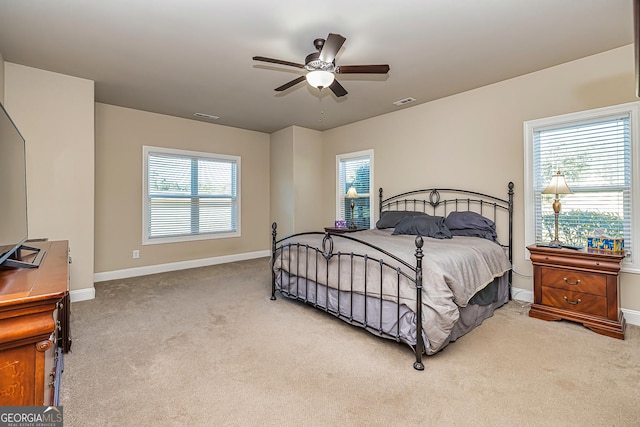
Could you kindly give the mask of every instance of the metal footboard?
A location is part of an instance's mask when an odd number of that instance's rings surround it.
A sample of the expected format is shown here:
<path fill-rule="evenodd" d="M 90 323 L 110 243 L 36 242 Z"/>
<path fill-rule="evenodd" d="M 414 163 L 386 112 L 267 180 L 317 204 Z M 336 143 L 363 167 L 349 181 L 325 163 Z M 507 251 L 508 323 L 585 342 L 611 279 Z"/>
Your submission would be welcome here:
<path fill-rule="evenodd" d="M 277 225 L 274 221 L 272 225 L 272 257 L 271 261 L 272 283 L 271 299 L 275 300 L 276 289 L 286 297 L 296 299 L 337 317 L 351 324 L 368 330 L 380 336 L 407 343 L 415 352 L 414 369 L 423 370 L 422 356 L 425 351 L 422 326 L 422 279 L 423 239 L 419 235 L 415 240 L 415 267 L 381 248 L 348 235 L 316 232 L 300 233 L 277 240 Z M 415 312 L 416 336 L 407 341 L 400 333 L 401 318 L 402 314 L 400 288 L 402 280 L 406 280 L 415 290 L 416 307 Z M 334 238 L 350 240 L 366 246 L 365 252 L 381 253 L 397 265 L 393 265 L 383 258 L 373 257 L 366 253 L 344 253 L 334 250 Z M 292 238 L 308 235 L 323 235 L 321 248 L 295 242 Z M 383 290 L 383 279 L 385 271 L 392 271 L 395 276 L 395 294 L 390 295 Z M 395 319 L 395 330 L 386 329 L 383 315 L 389 312 L 390 304 L 394 304 Z M 283 265 L 276 274 L 275 261 L 287 252 L 288 265 Z M 369 279 L 369 269 L 379 269 L 380 273 L 377 283 Z M 330 283 L 330 273 L 333 269 L 337 274 L 337 283 Z M 363 268 L 364 274 L 360 280 L 354 273 L 355 268 Z M 319 271 L 325 271 L 324 277 L 319 276 Z M 286 286 L 282 285 L 286 280 L 290 283 Z M 344 276 L 345 267 L 349 273 Z M 301 265 L 302 257 L 306 261 Z M 280 290 L 275 284 L 280 283 Z M 291 258 L 297 260 L 292 264 Z M 296 256 L 291 256 L 292 250 Z M 319 268 L 321 263 L 325 268 Z"/>

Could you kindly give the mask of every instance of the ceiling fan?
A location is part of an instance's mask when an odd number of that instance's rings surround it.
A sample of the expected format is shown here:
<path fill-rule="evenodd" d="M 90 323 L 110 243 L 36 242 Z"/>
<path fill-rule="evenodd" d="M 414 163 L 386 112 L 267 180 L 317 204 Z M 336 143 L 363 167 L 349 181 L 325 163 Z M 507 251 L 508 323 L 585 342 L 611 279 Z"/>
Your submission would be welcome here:
<path fill-rule="evenodd" d="M 346 40 L 346 38 L 338 34 L 330 33 L 326 40 L 321 38 L 315 39 L 313 43 L 317 51 L 306 56 L 304 65 L 297 63 L 275 59 L 259 56 L 254 56 L 253 60 L 279 64 L 303 69 L 308 71 L 305 75 L 297 78 L 275 89 L 275 91 L 283 91 L 305 80 L 312 86 L 319 89 L 329 87 L 337 97 L 342 97 L 348 93 L 345 89 L 335 78 L 335 74 L 387 74 L 390 68 L 388 64 L 374 65 L 352 65 L 336 66 L 334 58 Z"/>

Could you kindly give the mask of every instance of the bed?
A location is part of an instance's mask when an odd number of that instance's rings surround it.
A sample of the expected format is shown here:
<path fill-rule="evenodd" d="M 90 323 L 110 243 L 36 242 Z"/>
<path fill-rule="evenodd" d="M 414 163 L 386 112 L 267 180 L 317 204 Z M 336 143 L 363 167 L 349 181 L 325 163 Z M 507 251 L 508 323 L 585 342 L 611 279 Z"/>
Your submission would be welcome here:
<path fill-rule="evenodd" d="M 512 249 L 513 183 L 509 182 L 507 190 L 507 198 L 503 198 L 468 190 L 431 188 L 412 191 L 384 198 L 382 187 L 379 191 L 379 213 L 375 228 L 347 233 L 326 231 L 299 233 L 278 239 L 276 222 L 272 224 L 271 299 L 275 301 L 277 292 L 286 297 L 303 302 L 381 337 L 409 345 L 415 353 L 414 369 L 424 370 L 423 356 L 435 354 L 482 323 L 510 299 Z"/>

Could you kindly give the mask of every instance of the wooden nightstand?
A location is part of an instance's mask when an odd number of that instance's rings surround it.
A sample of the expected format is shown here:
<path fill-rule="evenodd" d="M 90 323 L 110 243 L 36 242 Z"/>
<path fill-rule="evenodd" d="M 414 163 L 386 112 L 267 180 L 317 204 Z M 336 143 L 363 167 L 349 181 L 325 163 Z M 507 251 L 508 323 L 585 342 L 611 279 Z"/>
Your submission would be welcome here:
<path fill-rule="evenodd" d="M 619 287 L 618 274 L 624 254 L 620 253 L 612 254 L 560 248 L 553 248 L 533 245 L 527 247 L 533 264 L 534 286 L 534 302 L 529 312 L 529 316 L 545 320 L 558 320 L 563 319 L 578 322 L 598 333 L 624 340 L 625 320 L 619 306 Z"/>
<path fill-rule="evenodd" d="M 325 227 L 324 230 L 331 233 L 338 234 L 350 233 L 353 232 L 366 230 L 366 228 L 341 228 L 329 227 Z"/>

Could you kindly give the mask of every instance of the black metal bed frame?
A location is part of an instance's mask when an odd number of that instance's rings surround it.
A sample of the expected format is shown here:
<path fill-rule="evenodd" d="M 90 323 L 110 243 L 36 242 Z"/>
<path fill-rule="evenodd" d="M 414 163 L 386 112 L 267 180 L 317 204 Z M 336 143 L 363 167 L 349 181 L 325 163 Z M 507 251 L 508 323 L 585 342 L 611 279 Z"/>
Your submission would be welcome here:
<path fill-rule="evenodd" d="M 294 293 L 280 288 L 280 293 L 289 298 L 296 299 L 335 316 L 353 325 L 359 326 L 381 336 L 393 339 L 398 342 L 405 342 L 415 351 L 415 361 L 413 365 L 416 370 L 424 370 L 422 358 L 425 349 L 422 326 L 422 302 L 423 239 L 418 235 L 415 240 L 415 266 L 411 265 L 398 257 L 381 248 L 346 234 L 327 232 L 304 232 L 277 239 L 277 225 L 274 221 L 272 225 L 272 256 L 270 264 L 272 277 L 271 299 L 276 300 L 276 274 L 274 266 L 277 255 L 287 251 L 295 251 L 299 255 L 302 250 L 307 258 L 305 278 L 308 278 L 310 253 L 315 261 L 315 275 L 312 282 L 316 289 L 309 289 L 309 282 L 305 282 L 306 290 L 301 293 L 300 286 L 296 286 Z M 514 183 L 509 181 L 506 199 L 468 190 L 432 188 L 407 192 L 383 199 L 383 189 L 379 188 L 379 213 L 392 210 L 409 210 L 444 216 L 453 211 L 474 211 L 497 222 L 499 212 L 506 212 L 508 220 L 508 244 L 499 243 L 507 252 L 510 263 L 512 263 L 513 229 L 513 209 Z M 382 296 L 382 275 L 377 288 L 371 288 L 377 285 L 367 283 L 367 274 L 364 275 L 364 318 L 354 317 L 353 292 L 353 274 L 350 274 L 350 283 L 341 283 L 341 278 L 338 274 L 337 293 L 337 309 L 330 308 L 328 303 L 330 290 L 329 286 L 324 287 L 324 305 L 319 303 L 318 262 L 328 263 L 330 259 L 337 259 L 338 272 L 342 263 L 346 261 L 352 273 L 356 262 L 364 263 L 365 272 L 371 262 L 377 264 L 381 270 L 390 268 L 396 275 L 396 332 L 384 331 L 382 327 L 383 299 L 379 297 L 379 319 L 373 319 L 367 316 L 367 298 L 369 290 L 376 289 Z M 416 296 L 416 330 L 415 345 L 403 340 L 400 335 L 400 283 L 402 277 L 415 286 Z M 334 252 L 333 238 L 352 240 L 381 254 L 390 259 L 390 263 L 381 258 L 372 257 L 366 253 L 361 254 Z M 306 235 L 324 235 L 321 247 L 312 247 L 290 240 L 297 237 Z M 349 308 L 343 313 L 340 308 L 341 291 L 347 291 L 350 299 L 347 303 Z M 511 298 L 511 288 L 512 274 L 511 269 L 508 274 L 509 298 Z M 454 198 L 442 199 L 442 195 L 455 195 Z M 329 282 L 329 269 L 327 267 L 325 281 Z M 316 296 L 312 299 L 308 298 L 311 292 Z M 291 271 L 292 266 L 288 265 L 287 271 Z M 279 278 L 282 282 L 282 268 Z M 296 257 L 298 263 L 300 258 Z"/>

